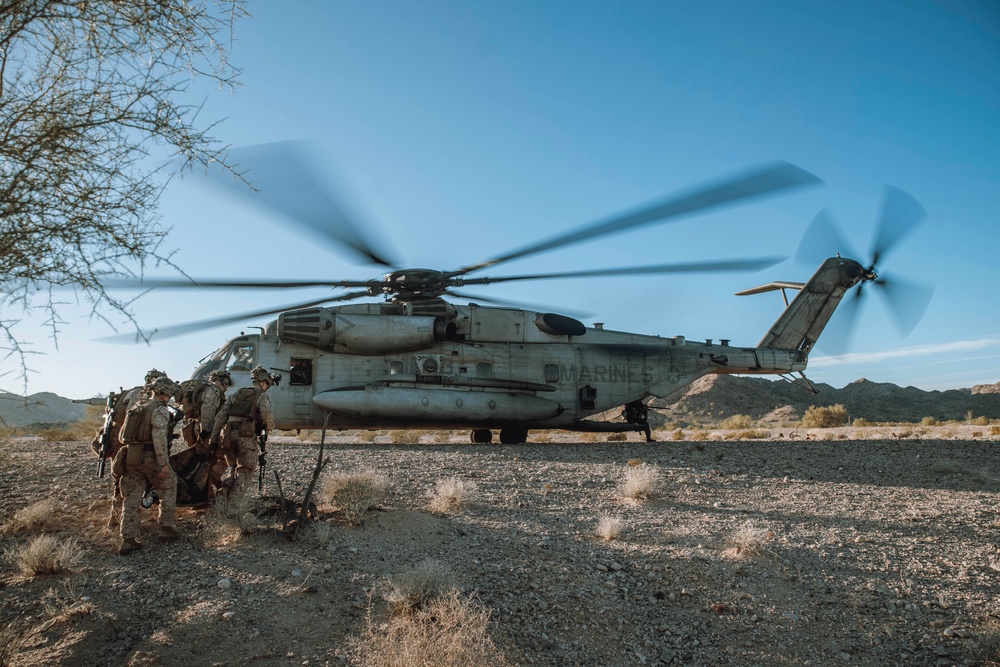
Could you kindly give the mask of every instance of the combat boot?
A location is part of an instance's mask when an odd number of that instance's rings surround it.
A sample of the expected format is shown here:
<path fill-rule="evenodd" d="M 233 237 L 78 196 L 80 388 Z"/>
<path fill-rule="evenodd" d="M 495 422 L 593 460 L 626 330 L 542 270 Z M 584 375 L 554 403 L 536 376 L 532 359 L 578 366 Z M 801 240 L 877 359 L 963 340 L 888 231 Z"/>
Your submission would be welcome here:
<path fill-rule="evenodd" d="M 162 541 L 175 541 L 181 536 L 174 526 L 161 526 L 159 529 L 159 536 Z"/>
<path fill-rule="evenodd" d="M 143 547 L 143 544 L 139 542 L 134 538 L 124 538 L 119 548 L 118 555 L 127 555 Z"/>

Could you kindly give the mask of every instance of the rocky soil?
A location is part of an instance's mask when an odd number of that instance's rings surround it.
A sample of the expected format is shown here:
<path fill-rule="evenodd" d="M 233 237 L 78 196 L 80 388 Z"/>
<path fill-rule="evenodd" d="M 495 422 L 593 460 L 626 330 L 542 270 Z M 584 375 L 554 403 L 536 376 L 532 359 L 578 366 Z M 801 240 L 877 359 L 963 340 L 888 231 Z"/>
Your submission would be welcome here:
<path fill-rule="evenodd" d="M 79 539 L 86 557 L 75 573 L 30 577 L 19 572 L 11 555 L 30 535 L 0 535 L 6 555 L 0 570 L 0 624 L 28 639 L 11 665 L 348 665 L 344 641 L 360 632 L 370 598 L 378 611 L 384 579 L 432 557 L 452 570 L 456 583 L 492 610 L 493 637 L 511 662 L 521 665 L 1000 665 L 1000 441 L 985 428 L 973 433 L 953 429 L 945 434 L 911 434 L 908 440 L 871 430 L 871 439 L 817 440 L 817 432 L 774 433 L 771 440 L 683 440 L 647 444 L 639 442 L 534 442 L 519 446 L 485 445 L 368 443 L 340 436 L 327 449 L 330 470 L 373 469 L 390 476 L 391 496 L 354 529 L 329 507 L 320 504 L 320 521 L 330 531 L 305 531 L 292 542 L 272 527 L 249 535 L 223 537 L 210 529 L 211 510 L 181 508 L 178 543 L 156 543 L 151 512 L 143 517 L 145 548 L 126 558 L 115 554 L 116 538 L 105 530 L 107 481 L 96 479 L 94 457 L 85 442 L 49 443 L 26 437 L 0 442 L 0 512 L 4 517 L 47 496 L 59 499 L 59 514 L 45 532 Z M 272 445 L 269 464 L 280 472 L 287 495 L 301 498 L 316 460 L 318 446 L 287 437 Z M 428 494 L 439 480 L 452 476 L 478 484 L 478 501 L 445 516 L 426 510 Z M 666 480 L 660 496 L 642 503 L 626 502 L 617 486 L 632 462 L 654 465 Z M 600 517 L 621 517 L 625 527 L 618 539 L 603 541 L 594 534 Z"/>

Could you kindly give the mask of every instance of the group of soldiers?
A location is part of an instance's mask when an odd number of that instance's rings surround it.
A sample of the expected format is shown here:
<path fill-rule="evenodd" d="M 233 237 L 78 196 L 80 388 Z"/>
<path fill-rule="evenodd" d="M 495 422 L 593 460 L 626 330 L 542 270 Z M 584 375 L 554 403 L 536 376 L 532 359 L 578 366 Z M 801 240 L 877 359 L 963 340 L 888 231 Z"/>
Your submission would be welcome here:
<path fill-rule="evenodd" d="M 114 484 L 108 528 L 118 528 L 121 539 L 119 553 L 125 556 L 144 546 L 139 541 L 139 513 L 144 498 L 158 497 L 158 533 L 161 541 L 175 541 L 179 536 L 176 526 L 179 467 L 186 485 L 196 483 L 205 500 L 248 492 L 258 465 L 258 433 L 266 434 L 275 427 L 267 390 L 275 383 L 275 377 L 259 365 L 251 371 L 251 384 L 226 397 L 227 390 L 235 384 L 227 370 L 215 370 L 193 392 L 189 383 L 176 383 L 159 370 L 153 368 L 145 375 L 145 384 L 122 393 L 112 409 L 110 401 L 104 427 L 93 444 L 101 457 L 113 458 L 112 475 Z M 171 456 L 174 422 L 172 411 L 183 415 L 182 435 L 188 448 Z M 198 475 L 188 475 L 197 469 Z"/>

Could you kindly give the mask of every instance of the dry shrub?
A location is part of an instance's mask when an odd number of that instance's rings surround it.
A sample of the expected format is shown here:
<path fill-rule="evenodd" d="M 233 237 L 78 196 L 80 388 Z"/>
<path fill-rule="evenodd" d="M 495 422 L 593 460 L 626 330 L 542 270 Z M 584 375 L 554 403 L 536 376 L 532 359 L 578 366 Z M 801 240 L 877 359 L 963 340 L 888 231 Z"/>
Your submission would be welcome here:
<path fill-rule="evenodd" d="M 732 432 L 726 435 L 726 440 L 744 440 L 767 439 L 770 437 L 769 431 L 761 429 L 750 429 Z"/>
<path fill-rule="evenodd" d="M 607 435 L 606 440 L 608 442 L 622 442 L 627 440 L 627 434 L 624 432 L 614 432 Z"/>
<path fill-rule="evenodd" d="M 808 428 L 829 428 L 847 425 L 849 417 L 845 407 L 841 404 L 837 404 L 832 406 L 810 406 L 804 415 L 802 421 L 802 426 Z"/>
<path fill-rule="evenodd" d="M 696 429 L 691 431 L 691 440 L 698 441 L 704 441 L 709 439 L 709 432 L 705 430 L 701 429 Z"/>
<path fill-rule="evenodd" d="M 43 527 L 56 516 L 57 503 L 54 498 L 45 498 L 19 510 L 3 525 L 2 533 L 18 533 L 35 531 Z"/>
<path fill-rule="evenodd" d="M 72 571 L 82 558 L 82 549 L 76 539 L 67 539 L 43 534 L 33 538 L 26 544 L 14 550 L 12 556 L 15 564 L 24 573 L 31 576 L 50 574 L 58 574 Z"/>
<path fill-rule="evenodd" d="M 1000 436 L 1000 426 L 991 426 L 989 433 L 992 436 Z"/>
<path fill-rule="evenodd" d="M 926 426 L 935 426 L 940 424 L 940 421 L 936 418 L 932 416 L 926 416 L 921 419 L 921 425 Z"/>
<path fill-rule="evenodd" d="M 862 417 L 858 417 L 853 420 L 853 427 L 870 427 L 875 425 L 872 422 Z"/>
<path fill-rule="evenodd" d="M 602 516 L 598 521 L 596 529 L 596 535 L 605 541 L 611 541 L 617 538 L 621 533 L 624 527 L 624 522 L 620 517 Z"/>
<path fill-rule="evenodd" d="M 428 559 L 386 580 L 383 596 L 388 603 L 392 614 L 409 614 L 425 608 L 432 600 L 443 596 L 456 588 L 451 573 L 445 565 L 435 559 Z"/>
<path fill-rule="evenodd" d="M 619 489 L 624 498 L 639 501 L 645 500 L 656 496 L 662 486 L 663 478 L 662 474 L 657 467 L 649 464 L 626 467 Z"/>
<path fill-rule="evenodd" d="M 748 415 L 740 414 L 735 414 L 727 418 L 720 423 L 720 428 L 728 430 L 750 429 L 754 426 L 754 422 Z"/>
<path fill-rule="evenodd" d="M 682 429 L 676 429 L 671 435 L 671 440 L 676 441 L 680 441 L 684 439 L 685 435 Z"/>
<path fill-rule="evenodd" d="M 28 639 L 25 630 L 15 627 L 14 624 L 8 624 L 0 627 L 0 667 L 6 667 L 12 664 L 14 658 L 21 653 L 22 648 Z"/>
<path fill-rule="evenodd" d="M 765 544 L 775 537 L 773 533 L 764 528 L 758 526 L 752 521 L 747 521 L 731 533 L 727 539 L 729 547 L 726 551 L 729 555 L 750 558 L 762 555 L 766 550 Z"/>
<path fill-rule="evenodd" d="M 478 493 L 478 485 L 473 481 L 466 482 L 455 477 L 451 477 L 438 481 L 434 489 L 429 495 L 428 507 L 432 512 L 447 513 L 455 510 L 474 501 Z"/>
<path fill-rule="evenodd" d="M 348 524 L 354 526 L 360 525 L 363 515 L 387 497 L 389 489 L 389 482 L 385 476 L 372 470 L 359 470 L 351 472 L 337 472 L 328 477 L 324 483 L 321 495 L 333 506 L 341 511 Z"/>
<path fill-rule="evenodd" d="M 219 537 L 237 538 L 243 535 L 255 532 L 259 527 L 259 519 L 257 513 L 257 501 L 250 489 L 240 493 L 231 493 L 226 496 L 216 496 L 212 509 L 206 516 L 206 524 L 209 534 Z"/>
<path fill-rule="evenodd" d="M 358 667 L 453 667 L 462 666 L 491 667 L 513 667 L 493 641 L 489 632 L 491 611 L 471 596 L 463 596 L 454 588 L 442 596 L 432 599 L 425 607 L 408 614 L 395 614 L 385 623 L 376 623 L 369 613 L 360 637 L 348 639 L 351 662 Z"/>

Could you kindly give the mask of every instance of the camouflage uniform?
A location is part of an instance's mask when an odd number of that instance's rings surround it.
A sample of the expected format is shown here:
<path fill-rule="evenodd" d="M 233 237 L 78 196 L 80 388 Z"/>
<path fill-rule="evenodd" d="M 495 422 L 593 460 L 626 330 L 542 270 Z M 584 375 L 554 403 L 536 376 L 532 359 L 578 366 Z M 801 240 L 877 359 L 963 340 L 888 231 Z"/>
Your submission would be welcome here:
<path fill-rule="evenodd" d="M 154 368 L 147 372 L 144 385 L 135 387 L 124 392 L 118 400 L 114 411 L 116 415 L 112 422 L 110 436 L 111 440 L 108 455 L 113 459 L 121 447 L 120 433 L 125 413 L 141 400 L 148 398 L 150 387 L 157 378 L 166 377 L 165 373 Z M 123 495 L 120 488 L 120 477 L 112 471 L 113 487 L 111 497 L 111 505 L 107 528 L 112 528 L 120 525 L 122 511 Z"/>
<path fill-rule="evenodd" d="M 272 376 L 259 365 L 251 373 L 253 384 L 249 387 L 242 388 L 229 397 L 217 415 L 211 438 L 211 442 L 215 445 L 220 442 L 220 437 L 225 441 L 226 455 L 234 469 L 233 473 L 234 481 L 231 492 L 238 494 L 246 492 L 251 486 L 258 463 L 258 445 L 255 433 L 262 429 L 265 433 L 273 430 L 275 425 L 270 401 L 266 391 L 273 383 Z M 267 383 L 267 388 L 261 388 L 260 383 Z"/>
<path fill-rule="evenodd" d="M 124 470 L 119 484 L 124 497 L 120 530 L 123 542 L 119 553 L 126 554 L 141 546 L 136 542 L 139 532 L 139 504 L 149 484 L 159 496 L 159 521 L 161 537 L 171 539 L 176 537 L 176 494 L 177 478 L 169 463 L 170 415 L 165 402 L 157 397 L 171 394 L 173 383 L 165 377 L 153 382 L 152 391 L 158 396 L 139 403 L 132 409 L 142 411 L 142 421 L 132 441 L 126 443 L 119 457 L 123 459 Z M 130 452 L 136 447 L 140 453 Z M 116 458 L 116 469 L 120 464 Z"/>

